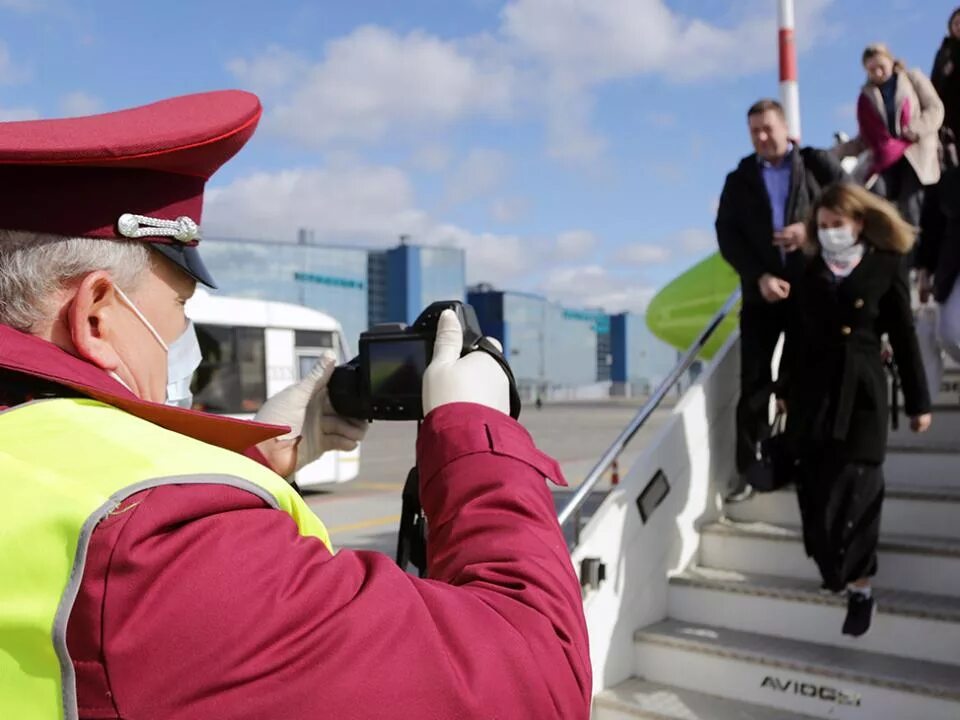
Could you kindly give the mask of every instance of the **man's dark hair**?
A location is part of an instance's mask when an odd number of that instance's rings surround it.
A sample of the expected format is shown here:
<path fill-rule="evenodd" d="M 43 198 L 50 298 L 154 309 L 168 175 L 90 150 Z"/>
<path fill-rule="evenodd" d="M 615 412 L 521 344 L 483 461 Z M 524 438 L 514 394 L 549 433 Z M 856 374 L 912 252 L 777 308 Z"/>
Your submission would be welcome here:
<path fill-rule="evenodd" d="M 748 110 L 747 115 L 748 119 L 753 116 L 769 111 L 774 111 L 780 115 L 780 117 L 785 119 L 785 113 L 783 107 L 780 102 L 774 99 L 764 98 L 754 103 Z"/>

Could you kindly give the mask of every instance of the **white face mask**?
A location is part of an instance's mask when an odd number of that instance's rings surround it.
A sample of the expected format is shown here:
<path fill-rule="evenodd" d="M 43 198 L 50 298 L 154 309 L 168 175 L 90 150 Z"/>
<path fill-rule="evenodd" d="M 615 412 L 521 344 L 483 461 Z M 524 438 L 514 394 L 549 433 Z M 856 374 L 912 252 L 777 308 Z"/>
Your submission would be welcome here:
<path fill-rule="evenodd" d="M 849 226 L 844 225 L 836 228 L 820 228 L 818 231 L 818 238 L 824 253 L 837 253 L 845 251 L 852 247 L 857 243 L 857 239 Z"/>
<path fill-rule="evenodd" d="M 165 404 L 169 405 L 189 408 L 192 404 L 192 395 L 190 385 L 193 374 L 203 360 L 193 321 L 188 321 L 188 326 L 180 336 L 169 346 L 139 309 L 121 289 L 115 286 L 118 296 L 134 313 L 154 337 L 167 354 L 167 383 Z"/>
<path fill-rule="evenodd" d="M 191 408 L 193 398 L 190 388 L 193 375 L 201 363 L 202 355 L 195 328 L 192 321 L 188 321 L 188 325 L 184 332 L 168 347 L 168 381 L 166 395 L 166 404 L 187 408 Z"/>
<path fill-rule="evenodd" d="M 839 277 L 847 277 L 863 256 L 865 251 L 864 245 L 859 244 L 848 225 L 835 228 L 821 228 L 818 232 L 818 237 L 821 247 L 821 253 L 824 260 L 835 275 Z"/>

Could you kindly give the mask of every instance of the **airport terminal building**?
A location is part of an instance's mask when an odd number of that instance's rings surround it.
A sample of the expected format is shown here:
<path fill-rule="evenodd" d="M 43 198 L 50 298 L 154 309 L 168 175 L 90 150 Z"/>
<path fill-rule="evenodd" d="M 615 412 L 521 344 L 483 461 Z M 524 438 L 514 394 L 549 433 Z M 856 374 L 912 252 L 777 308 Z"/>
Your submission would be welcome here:
<path fill-rule="evenodd" d="M 677 352 L 651 335 L 642 316 L 633 314 L 609 315 L 600 310 L 567 307 L 534 294 L 497 290 L 486 284 L 467 289 L 465 252 L 460 248 L 403 244 L 388 249 L 317 244 L 302 235 L 297 243 L 207 237 L 204 242 L 204 260 L 218 282 L 220 295 L 290 302 L 325 312 L 339 321 L 352 351 L 356 351 L 359 334 L 371 325 L 384 322 L 411 322 L 434 300 L 465 299 L 475 307 L 484 332 L 501 340 L 525 398 L 577 398 L 643 394 L 663 378 L 676 361 Z"/>

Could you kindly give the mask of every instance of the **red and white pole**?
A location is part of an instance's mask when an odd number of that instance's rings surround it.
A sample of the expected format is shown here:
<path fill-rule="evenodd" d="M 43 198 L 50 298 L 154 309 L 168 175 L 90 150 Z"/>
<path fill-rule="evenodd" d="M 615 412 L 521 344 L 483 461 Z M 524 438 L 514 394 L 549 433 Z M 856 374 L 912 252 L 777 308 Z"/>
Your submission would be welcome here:
<path fill-rule="evenodd" d="M 794 37 L 794 0 L 779 0 L 779 65 L 781 102 L 785 111 L 790 139 L 796 142 L 800 142 L 801 134 L 796 49 Z"/>

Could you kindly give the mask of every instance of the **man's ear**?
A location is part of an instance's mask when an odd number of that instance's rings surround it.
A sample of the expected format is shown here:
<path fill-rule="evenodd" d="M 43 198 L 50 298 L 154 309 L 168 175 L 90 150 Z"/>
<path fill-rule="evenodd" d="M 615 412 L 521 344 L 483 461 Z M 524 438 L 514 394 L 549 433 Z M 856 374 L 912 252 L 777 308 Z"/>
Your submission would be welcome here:
<path fill-rule="evenodd" d="M 116 370 L 121 360 L 115 348 L 115 342 L 119 336 L 117 322 L 122 311 L 120 299 L 115 291 L 112 277 L 105 271 L 94 271 L 83 277 L 78 286 L 76 294 L 68 306 L 66 314 L 71 339 L 79 356 L 104 370 L 109 371 Z"/>

